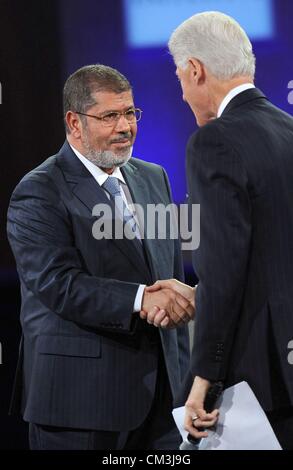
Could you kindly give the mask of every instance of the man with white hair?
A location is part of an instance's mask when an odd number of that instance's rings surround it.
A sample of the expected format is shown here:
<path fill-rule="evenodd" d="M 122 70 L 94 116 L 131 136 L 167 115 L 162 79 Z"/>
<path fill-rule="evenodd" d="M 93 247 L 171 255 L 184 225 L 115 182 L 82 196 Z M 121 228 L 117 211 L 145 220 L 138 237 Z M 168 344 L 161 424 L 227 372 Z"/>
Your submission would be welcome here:
<path fill-rule="evenodd" d="M 190 137 L 187 148 L 187 169 L 190 203 L 201 206 L 201 235 L 200 246 L 193 254 L 193 264 L 199 281 L 196 291 L 196 319 L 194 343 L 190 372 L 189 396 L 186 402 L 185 428 L 196 438 L 206 437 L 207 433 L 199 431 L 216 423 L 218 410 L 206 414 L 204 400 L 211 383 L 223 380 L 225 387 L 244 380 L 248 382 L 268 416 L 282 447 L 293 450 L 293 367 L 288 358 L 289 344 L 293 334 L 293 119 L 270 103 L 262 93 L 254 87 L 255 59 L 249 39 L 238 23 L 220 12 L 206 12 L 192 16 L 181 24 L 172 34 L 169 44 L 183 92 L 183 98 L 191 107 L 200 129 Z M 165 287 L 176 281 L 162 281 L 159 286 Z"/>

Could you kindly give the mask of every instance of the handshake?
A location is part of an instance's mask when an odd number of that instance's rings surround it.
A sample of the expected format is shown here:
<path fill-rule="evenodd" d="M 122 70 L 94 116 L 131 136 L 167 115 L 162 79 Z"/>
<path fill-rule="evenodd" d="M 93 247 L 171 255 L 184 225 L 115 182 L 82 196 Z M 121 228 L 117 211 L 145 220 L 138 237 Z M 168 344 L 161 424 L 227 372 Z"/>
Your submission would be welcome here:
<path fill-rule="evenodd" d="M 194 317 L 195 311 L 195 291 L 196 289 L 174 279 L 168 280 L 161 280 L 152 285 L 145 288 L 142 303 L 142 309 L 140 313 L 140 318 L 157 327 L 168 328 L 174 328 L 190 321 Z"/>

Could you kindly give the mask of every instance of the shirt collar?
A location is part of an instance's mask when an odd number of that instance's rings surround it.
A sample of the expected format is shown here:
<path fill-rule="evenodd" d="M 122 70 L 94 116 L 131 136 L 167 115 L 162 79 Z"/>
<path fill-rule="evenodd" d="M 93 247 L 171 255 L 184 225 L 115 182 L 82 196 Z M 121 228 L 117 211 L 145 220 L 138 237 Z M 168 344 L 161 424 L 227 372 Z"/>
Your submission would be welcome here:
<path fill-rule="evenodd" d="M 217 117 L 219 118 L 222 114 L 224 110 L 232 99 L 243 91 L 254 88 L 256 87 L 251 83 L 245 83 L 230 90 L 221 103 L 218 110 Z"/>
<path fill-rule="evenodd" d="M 70 144 L 69 144 L 75 154 L 88 170 L 101 187 L 104 184 L 108 177 L 108 176 L 115 177 L 121 182 L 126 185 L 126 182 L 123 176 L 119 167 L 115 167 L 115 168 L 112 174 L 110 175 L 107 173 L 90 161 L 85 157 L 76 149 Z"/>

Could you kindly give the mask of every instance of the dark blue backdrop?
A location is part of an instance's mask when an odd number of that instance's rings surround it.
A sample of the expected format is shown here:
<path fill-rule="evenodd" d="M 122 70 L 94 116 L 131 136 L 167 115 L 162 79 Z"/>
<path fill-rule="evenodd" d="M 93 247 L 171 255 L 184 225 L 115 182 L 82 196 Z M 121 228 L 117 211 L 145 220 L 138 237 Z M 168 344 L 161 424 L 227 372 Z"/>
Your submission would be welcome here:
<path fill-rule="evenodd" d="M 125 14 L 122 0 L 71 2 L 63 0 L 60 3 L 60 23 L 63 63 L 63 78 L 82 65 L 99 62 L 116 67 L 128 77 L 133 85 L 136 105 L 144 109 L 143 118 L 139 125 L 139 130 L 134 155 L 147 160 L 162 164 L 168 172 L 176 202 L 182 202 L 185 198 L 186 190 L 184 161 L 185 145 L 189 135 L 196 127 L 193 115 L 186 104 L 182 100 L 180 86 L 174 74 L 175 68 L 166 46 L 157 48 L 132 49 L 128 47 Z M 291 49 L 293 42 L 292 20 L 293 16 L 293 2 L 289 0 L 272 0 L 274 37 L 268 40 L 253 42 L 257 62 L 256 85 L 264 91 L 273 103 L 292 114 L 293 107 L 288 102 L 288 83 L 293 77 L 293 66 Z M 251 19 L 254 19 L 254 12 L 250 11 Z M 147 0 L 141 0 L 142 6 Z M 198 1 L 194 0 L 195 8 Z M 144 23 L 139 26 L 144 29 Z M 160 21 L 164 22 L 163 15 Z M 256 19 L 261 22 L 262 18 Z"/>

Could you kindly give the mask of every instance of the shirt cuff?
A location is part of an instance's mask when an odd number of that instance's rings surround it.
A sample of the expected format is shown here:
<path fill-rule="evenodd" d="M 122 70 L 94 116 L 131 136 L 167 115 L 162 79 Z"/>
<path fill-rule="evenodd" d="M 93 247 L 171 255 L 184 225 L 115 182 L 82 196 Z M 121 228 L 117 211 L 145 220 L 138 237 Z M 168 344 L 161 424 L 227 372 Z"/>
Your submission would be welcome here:
<path fill-rule="evenodd" d="M 142 300 L 144 292 L 146 285 L 139 285 L 135 299 L 134 303 L 133 312 L 140 312 L 142 307 Z"/>

